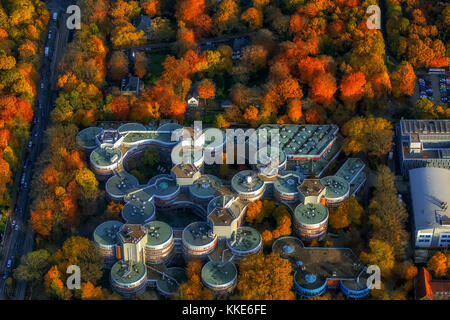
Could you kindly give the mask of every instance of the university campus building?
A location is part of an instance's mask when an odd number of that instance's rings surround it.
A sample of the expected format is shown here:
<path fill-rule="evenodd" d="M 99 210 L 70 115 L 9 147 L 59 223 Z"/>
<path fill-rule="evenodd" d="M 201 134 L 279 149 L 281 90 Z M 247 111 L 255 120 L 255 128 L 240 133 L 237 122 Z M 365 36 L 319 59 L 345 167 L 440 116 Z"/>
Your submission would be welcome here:
<path fill-rule="evenodd" d="M 201 275 L 203 283 L 217 294 L 232 292 L 237 282 L 237 264 L 243 257 L 262 251 L 262 239 L 258 231 L 244 224 L 244 218 L 249 202 L 264 198 L 272 198 L 286 205 L 292 215 L 293 229 L 300 244 L 325 237 L 328 224 L 328 207 L 337 205 L 358 191 L 365 181 L 364 164 L 360 159 L 349 158 L 334 175 L 320 178 L 329 164 L 339 153 L 342 138 L 338 135 L 338 127 L 334 125 L 266 125 L 257 129 L 278 129 L 280 133 L 278 156 L 268 161 L 260 161 L 263 154 L 270 154 L 270 148 L 262 148 L 257 152 L 251 169 L 237 172 L 230 181 L 224 181 L 213 175 L 204 174 L 205 156 L 221 156 L 229 137 L 221 130 L 213 128 L 196 132 L 196 128 L 184 128 L 178 124 L 170 122 L 153 127 L 130 123 L 111 128 L 93 127 L 80 131 L 76 139 L 89 155 L 90 166 L 100 180 L 105 181 L 105 190 L 109 199 L 125 203 L 121 214 L 123 221 L 106 221 L 97 227 L 93 236 L 105 259 L 105 265 L 111 269 L 111 284 L 113 289 L 125 297 L 131 297 L 150 286 L 155 287 L 163 294 L 169 296 L 175 293 L 179 284 L 186 279 L 182 268 L 170 267 L 175 255 L 185 260 L 198 259 L 209 261 L 203 267 Z M 140 154 L 150 145 L 158 146 L 162 159 L 172 166 L 170 172 L 157 174 L 143 185 L 125 169 L 127 160 Z M 364 296 L 354 272 L 347 271 L 341 278 L 341 290 L 358 291 L 347 296 Z M 181 227 L 177 222 L 186 208 L 195 212 L 196 218 Z M 162 212 L 171 221 L 161 222 L 157 218 Z M 339 270 L 348 268 L 353 270 L 354 266 L 344 263 Z M 326 277 L 329 275 L 316 272 L 316 277 Z M 222 139 L 213 138 L 218 134 L 222 134 Z"/>

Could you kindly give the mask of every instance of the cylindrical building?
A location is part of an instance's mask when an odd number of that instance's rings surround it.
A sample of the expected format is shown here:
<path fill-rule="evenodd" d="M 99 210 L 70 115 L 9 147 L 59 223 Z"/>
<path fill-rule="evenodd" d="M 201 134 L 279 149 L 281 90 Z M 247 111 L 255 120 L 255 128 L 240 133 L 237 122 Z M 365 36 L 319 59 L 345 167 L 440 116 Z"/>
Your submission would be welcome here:
<path fill-rule="evenodd" d="M 116 261 L 116 246 L 118 242 L 117 239 L 117 233 L 120 229 L 122 227 L 123 223 L 119 221 L 112 220 L 110 221 L 106 221 L 97 226 L 94 232 L 93 237 L 94 241 L 99 248 L 100 252 L 104 258 L 105 265 L 110 268 Z"/>
<path fill-rule="evenodd" d="M 319 276 L 308 272 L 303 270 L 297 270 L 294 275 L 294 288 L 296 293 L 303 297 L 309 298 L 319 296 L 325 293 L 327 285 L 327 280 L 323 276 Z"/>
<path fill-rule="evenodd" d="M 294 214 L 294 224 L 296 232 L 301 239 L 302 240 L 307 242 L 311 241 L 315 239 L 321 240 L 326 234 L 328 222 L 328 211 L 327 207 L 319 203 L 309 203 L 307 204 L 299 204 L 296 208 Z"/>
<path fill-rule="evenodd" d="M 199 259 L 207 257 L 207 255 L 213 252 L 216 247 L 218 240 L 217 235 L 213 234 L 210 226 L 205 222 L 195 222 L 188 225 L 183 231 L 182 236 L 183 250 L 187 259 L 194 258 L 199 258 Z"/>
<path fill-rule="evenodd" d="M 233 176 L 231 183 L 232 189 L 238 194 L 240 198 L 250 201 L 254 201 L 260 199 L 264 193 L 265 189 L 265 183 L 260 179 L 255 171 L 248 170 L 244 170 L 239 172 Z"/>
<path fill-rule="evenodd" d="M 108 197 L 112 200 L 116 201 L 120 201 L 124 200 L 125 195 L 126 196 L 139 185 L 137 178 L 125 171 L 122 171 L 118 174 L 114 175 L 107 180 L 105 184 L 105 190 Z"/>
<path fill-rule="evenodd" d="M 90 157 L 90 161 L 91 167 L 94 172 L 97 176 L 101 178 L 103 177 L 107 177 L 113 174 L 114 169 L 118 167 L 122 157 L 122 152 L 118 149 L 113 148 L 109 149 L 98 147 L 91 152 Z"/>
<path fill-rule="evenodd" d="M 331 206 L 337 206 L 343 201 L 349 197 L 350 190 L 350 186 L 348 182 L 343 178 L 339 176 L 328 176 L 321 179 L 321 183 L 325 186 L 326 190 L 325 193 L 325 197 L 327 204 Z"/>
<path fill-rule="evenodd" d="M 156 264 L 165 263 L 170 257 L 174 247 L 174 240 L 172 228 L 168 224 L 164 222 L 158 221 L 152 221 L 144 226 L 147 231 L 147 242 L 145 248 L 145 258 L 147 263 Z"/>
<path fill-rule="evenodd" d="M 83 148 L 85 151 L 89 152 L 93 150 L 98 147 L 96 136 L 102 132 L 102 129 L 98 127 L 89 127 L 80 131 L 77 135 L 76 140 L 79 146 Z"/>
<path fill-rule="evenodd" d="M 189 186 L 189 191 L 191 196 L 194 201 L 205 204 L 209 203 L 213 198 L 216 192 L 216 188 L 223 186 L 221 180 L 216 177 L 212 175 L 203 175 L 193 183 L 193 184 Z"/>
<path fill-rule="evenodd" d="M 154 177 L 150 181 L 150 186 L 144 189 L 146 193 L 154 195 L 155 205 L 158 207 L 169 207 L 177 197 L 180 192 L 180 187 L 177 185 L 175 180 L 171 178 L 166 175 L 162 175 Z"/>
<path fill-rule="evenodd" d="M 124 261 L 122 260 L 115 263 L 112 267 L 110 277 L 112 289 L 119 294 L 125 298 L 130 298 L 139 293 L 144 291 L 146 287 L 147 277 L 147 269 L 144 263 L 140 262 Z"/>
<path fill-rule="evenodd" d="M 150 199 L 144 200 L 145 198 L 141 199 L 137 196 L 133 198 L 133 194 L 130 200 L 125 204 L 122 210 L 122 217 L 127 223 L 132 224 L 144 224 L 154 220 L 155 216 L 155 207 L 152 203 Z"/>
<path fill-rule="evenodd" d="M 340 289 L 344 295 L 350 298 L 362 298 L 366 297 L 369 293 L 370 289 L 367 285 L 367 280 L 369 275 L 366 271 L 366 269 L 364 269 L 359 276 L 355 279 L 341 280 L 340 283 Z"/>
<path fill-rule="evenodd" d="M 237 270 L 235 265 L 231 262 L 227 261 L 223 262 L 217 261 L 210 261 L 204 265 L 202 269 L 201 276 L 203 282 L 205 286 L 212 290 L 214 293 L 219 294 L 229 293 L 232 292 L 237 282 Z"/>
<path fill-rule="evenodd" d="M 235 234 L 231 238 L 227 240 L 227 246 L 231 251 L 235 258 L 239 259 L 245 256 L 255 253 L 261 252 L 262 248 L 262 241 L 261 236 L 257 230 L 253 228 L 249 227 L 240 227 Z"/>
<path fill-rule="evenodd" d="M 283 176 L 279 176 L 277 180 L 274 183 L 274 194 L 275 198 L 279 201 L 290 202 L 299 202 L 299 193 L 298 186 L 302 184 L 303 179 L 302 175 L 297 172 L 290 171 L 285 173 Z"/>

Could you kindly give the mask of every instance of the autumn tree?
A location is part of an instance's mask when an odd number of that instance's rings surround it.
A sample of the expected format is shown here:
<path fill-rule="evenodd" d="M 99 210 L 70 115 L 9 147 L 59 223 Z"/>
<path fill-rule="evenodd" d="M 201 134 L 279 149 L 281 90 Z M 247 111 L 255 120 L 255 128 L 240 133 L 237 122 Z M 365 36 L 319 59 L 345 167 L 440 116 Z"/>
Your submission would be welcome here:
<path fill-rule="evenodd" d="M 350 197 L 343 202 L 337 207 L 330 210 L 330 215 L 329 219 L 330 221 L 330 225 L 336 230 L 340 229 L 345 228 L 352 224 L 359 225 L 361 224 L 361 220 L 364 210 L 362 206 L 358 203 L 355 197 Z"/>
<path fill-rule="evenodd" d="M 398 193 L 395 184 L 395 176 L 387 166 L 379 166 L 374 184 L 375 190 L 374 195 L 370 202 L 368 211 L 370 224 L 373 230 L 373 237 L 384 241 L 390 245 L 393 249 L 396 257 L 400 259 L 404 258 L 405 248 L 409 237 L 405 226 L 408 215 L 404 203 L 399 200 L 397 195 Z"/>
<path fill-rule="evenodd" d="M 230 124 L 227 120 L 223 114 L 217 114 L 214 120 L 214 125 L 215 127 L 220 129 L 224 128 L 228 128 L 230 125 Z"/>
<path fill-rule="evenodd" d="M 211 291 L 203 286 L 201 279 L 201 275 L 202 265 L 201 261 L 197 260 L 193 260 L 188 262 L 186 269 L 187 281 L 180 284 L 177 295 L 178 299 L 189 300 L 212 300 L 213 296 Z"/>
<path fill-rule="evenodd" d="M 141 6 L 144 11 L 148 16 L 152 17 L 156 15 L 160 12 L 160 1 L 158 0 L 145 0 L 141 2 Z"/>
<path fill-rule="evenodd" d="M 241 299 L 248 300 L 260 299 L 263 300 L 291 300 L 295 299 L 295 295 L 291 288 L 293 285 L 292 268 L 291 264 L 288 260 L 282 259 L 279 255 L 274 253 L 267 255 L 259 253 L 260 254 L 254 254 L 244 258 L 239 265 L 239 272 L 237 286 L 238 291 Z"/>
<path fill-rule="evenodd" d="M 262 211 L 262 203 L 260 200 L 256 200 L 258 201 L 250 202 L 247 208 L 246 217 L 246 221 L 250 223 L 261 223 L 264 218 L 264 215 Z"/>
<path fill-rule="evenodd" d="M 206 79 L 204 79 L 198 83 L 197 88 L 198 93 L 200 98 L 204 99 L 205 101 L 215 96 L 216 88 L 216 87 L 214 83 L 211 79 L 204 78 Z"/>
<path fill-rule="evenodd" d="M 219 35 L 228 30 L 231 30 L 232 28 L 237 26 L 239 18 L 239 6 L 235 0 L 223 0 L 218 4 L 216 13 L 213 20 L 213 27 L 214 33 Z"/>
<path fill-rule="evenodd" d="M 316 102 L 325 106 L 328 106 L 332 102 L 334 94 L 337 90 L 336 81 L 335 77 L 329 73 L 319 75 L 314 78 L 310 84 L 311 88 L 311 99 Z"/>
<path fill-rule="evenodd" d="M 129 117 L 130 111 L 130 106 L 128 97 L 127 97 L 123 95 L 118 95 L 120 96 L 113 96 L 109 98 L 106 99 L 111 101 L 107 104 L 107 106 L 111 110 L 114 120 L 123 121 L 127 121 Z"/>
<path fill-rule="evenodd" d="M 146 74 L 147 72 L 148 60 L 146 54 L 143 52 L 137 52 L 136 55 L 135 60 L 134 71 L 135 75 L 142 79 Z"/>
<path fill-rule="evenodd" d="M 242 14 L 241 19 L 247 23 L 251 31 L 258 29 L 262 27 L 263 18 L 261 10 L 253 7 L 250 7 Z"/>
<path fill-rule="evenodd" d="M 389 278 L 389 274 L 390 275 L 395 264 L 395 258 L 393 250 L 391 246 L 387 243 L 381 240 L 376 239 L 372 239 L 369 243 L 370 252 L 361 252 L 360 258 L 362 262 L 368 265 L 376 265 L 380 268 L 381 272 L 381 276 L 384 278 Z"/>
<path fill-rule="evenodd" d="M 124 52 L 118 51 L 114 51 L 111 56 L 109 62 L 108 66 L 109 70 L 109 74 L 112 80 L 120 80 L 125 77 L 128 73 L 128 59 Z"/>
<path fill-rule="evenodd" d="M 358 102 L 363 96 L 364 92 L 364 86 L 366 83 L 365 75 L 361 72 L 356 72 L 344 76 L 341 81 L 340 87 L 341 95 L 341 99 L 351 104 Z"/>
<path fill-rule="evenodd" d="M 447 275 L 449 268 L 449 263 L 448 258 L 443 252 L 439 251 L 438 251 L 428 260 L 427 265 L 427 269 L 430 270 L 434 277 L 444 277 Z"/>
<path fill-rule="evenodd" d="M 364 152 L 371 156 L 380 157 L 384 156 L 391 150 L 394 133 L 392 129 L 392 124 L 387 120 L 383 118 L 376 118 L 369 116 L 371 117 L 357 117 L 353 118 L 343 125 L 342 131 L 346 139 L 344 145 L 344 150 L 347 155 L 353 153 Z"/>
<path fill-rule="evenodd" d="M 29 282 L 34 286 L 41 284 L 45 274 L 46 274 L 50 267 L 51 260 L 51 256 L 49 252 L 43 249 L 38 250 L 30 252 L 26 256 L 22 256 L 20 264 L 14 271 L 14 279 L 21 280 Z"/>
<path fill-rule="evenodd" d="M 99 300 L 103 299 L 103 293 L 100 287 L 95 287 L 92 283 L 88 281 L 89 282 L 83 282 L 81 285 L 81 296 L 82 300 Z"/>
<path fill-rule="evenodd" d="M 94 173 L 90 170 L 86 168 L 79 168 L 75 173 L 75 179 L 79 186 L 80 186 L 82 193 L 86 199 L 91 199 L 91 200 L 97 197 L 98 193 L 98 184 L 99 184 L 96 178 Z"/>
<path fill-rule="evenodd" d="M 405 95 L 411 96 L 414 92 L 416 81 L 416 76 L 414 72 L 413 67 L 408 62 L 404 61 L 397 68 L 391 75 L 392 91 L 393 95 L 398 98 L 399 97 Z"/>
<path fill-rule="evenodd" d="M 302 108 L 301 100 L 299 99 L 293 99 L 289 102 L 288 107 L 287 115 L 292 122 L 297 123 L 301 119 L 303 115 Z"/>

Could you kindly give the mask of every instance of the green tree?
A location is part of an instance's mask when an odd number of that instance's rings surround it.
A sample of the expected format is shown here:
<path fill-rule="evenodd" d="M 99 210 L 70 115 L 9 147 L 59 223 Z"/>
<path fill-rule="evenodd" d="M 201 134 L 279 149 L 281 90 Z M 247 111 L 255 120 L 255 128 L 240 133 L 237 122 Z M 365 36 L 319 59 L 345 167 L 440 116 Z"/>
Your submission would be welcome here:
<path fill-rule="evenodd" d="M 23 280 L 29 282 L 34 286 L 42 283 L 44 276 L 50 268 L 51 262 L 51 254 L 46 250 L 42 249 L 40 250 L 34 251 L 25 256 L 22 256 L 20 265 L 15 269 L 13 275 L 16 280 Z"/>
<path fill-rule="evenodd" d="M 76 171 L 75 175 L 75 179 L 78 184 L 81 188 L 83 194 L 86 199 L 95 199 L 98 195 L 98 184 L 99 184 L 93 172 L 87 168 L 81 168 Z"/>

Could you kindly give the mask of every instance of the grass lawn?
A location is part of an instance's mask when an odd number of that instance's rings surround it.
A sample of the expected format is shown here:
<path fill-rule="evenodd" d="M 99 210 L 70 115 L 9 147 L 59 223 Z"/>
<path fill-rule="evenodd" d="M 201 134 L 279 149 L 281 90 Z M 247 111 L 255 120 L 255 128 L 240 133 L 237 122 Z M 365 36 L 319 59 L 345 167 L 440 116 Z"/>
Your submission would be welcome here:
<path fill-rule="evenodd" d="M 147 73 L 144 78 L 144 84 L 147 85 L 151 85 L 155 83 L 159 78 L 161 75 L 163 71 L 163 66 L 162 64 L 166 58 L 167 54 L 165 53 L 148 53 L 148 58 L 149 62 L 148 69 Z"/>

